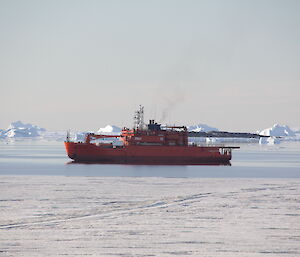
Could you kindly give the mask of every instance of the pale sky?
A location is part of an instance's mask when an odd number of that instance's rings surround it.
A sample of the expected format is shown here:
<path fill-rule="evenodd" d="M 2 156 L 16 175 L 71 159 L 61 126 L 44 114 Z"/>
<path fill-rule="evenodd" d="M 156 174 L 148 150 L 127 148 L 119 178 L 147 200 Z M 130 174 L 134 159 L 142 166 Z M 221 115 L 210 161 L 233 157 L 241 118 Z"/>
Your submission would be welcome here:
<path fill-rule="evenodd" d="M 35 124 L 50 130 L 70 129 L 77 130 L 95 130 L 108 124 L 132 126 L 133 111 L 141 104 L 145 105 L 145 119 L 155 118 L 171 124 L 188 125 L 204 123 L 222 130 L 251 132 L 271 126 L 275 123 L 286 124 L 292 127 L 300 127 L 300 1 L 284 0 L 280 1 L 272 0 L 206 0 L 156 0 L 147 1 L 113 0 L 102 1 L 48 0 L 0 0 L 0 86 L 1 90 L 0 113 L 0 128 L 4 129 L 13 121 L 19 120 Z"/>

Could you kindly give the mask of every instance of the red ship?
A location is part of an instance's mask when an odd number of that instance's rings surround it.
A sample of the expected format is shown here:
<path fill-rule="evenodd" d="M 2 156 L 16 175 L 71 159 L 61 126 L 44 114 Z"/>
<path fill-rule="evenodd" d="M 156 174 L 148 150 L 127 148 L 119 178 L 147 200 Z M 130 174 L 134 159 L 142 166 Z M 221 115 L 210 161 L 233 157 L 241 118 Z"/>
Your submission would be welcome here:
<path fill-rule="evenodd" d="M 91 133 L 86 134 L 85 142 L 71 142 L 68 135 L 65 145 L 68 156 L 76 162 L 85 162 L 125 164 L 165 164 L 188 165 L 230 165 L 230 161 L 232 156 L 232 149 L 240 147 L 208 146 L 198 146 L 194 144 L 189 145 L 188 140 L 188 132 L 186 126 L 163 126 L 152 120 L 145 126 L 143 120 L 143 108 L 142 105 L 136 113 L 135 118 L 135 124 L 133 129 L 123 128 L 121 135 L 103 135 Z M 123 142 L 122 145 L 115 145 L 112 143 L 100 143 L 92 142 L 96 139 L 104 139 L 106 138 L 118 138 Z"/>

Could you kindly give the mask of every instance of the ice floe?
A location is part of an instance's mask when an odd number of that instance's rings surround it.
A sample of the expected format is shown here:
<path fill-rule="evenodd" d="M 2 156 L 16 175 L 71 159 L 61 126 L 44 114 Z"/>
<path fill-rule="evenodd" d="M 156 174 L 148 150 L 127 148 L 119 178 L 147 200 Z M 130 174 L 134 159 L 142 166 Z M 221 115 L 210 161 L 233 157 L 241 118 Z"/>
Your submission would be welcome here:
<path fill-rule="evenodd" d="M 163 256 L 167 257 L 184 256 L 208 256 L 223 257 L 266 256 L 270 257 L 289 256 L 299 256 L 300 249 L 299 240 L 299 205 L 300 183 L 299 179 L 245 178 L 175 178 L 153 177 L 109 177 L 73 176 L 69 172 L 70 176 L 1 176 L 1 223 L 0 236 L 2 256 L 111 256 Z M 137 175 L 145 169 L 134 168 Z M 99 170 L 108 168 L 92 166 Z M 180 167 L 181 172 L 186 172 L 186 168 Z M 91 167 L 85 167 L 87 173 Z M 160 173 L 165 170 L 159 167 Z M 177 170 L 172 166 L 173 172 Z"/>

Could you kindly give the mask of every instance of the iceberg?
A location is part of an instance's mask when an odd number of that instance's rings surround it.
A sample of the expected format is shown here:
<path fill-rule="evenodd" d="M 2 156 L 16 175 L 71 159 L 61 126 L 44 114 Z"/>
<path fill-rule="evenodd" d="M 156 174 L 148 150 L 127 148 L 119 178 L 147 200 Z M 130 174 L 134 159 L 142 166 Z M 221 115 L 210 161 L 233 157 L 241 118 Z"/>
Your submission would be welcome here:
<path fill-rule="evenodd" d="M 10 124 L 7 130 L 12 129 L 33 129 L 37 131 L 46 131 L 46 129 L 40 127 L 35 125 L 33 125 L 29 123 L 25 124 L 26 123 L 22 123 L 19 119 L 19 121 L 13 122 Z"/>
<path fill-rule="evenodd" d="M 211 127 L 205 124 L 198 124 L 196 125 L 192 125 L 187 127 L 188 131 L 191 132 L 203 132 L 216 131 L 220 131 L 217 128 Z"/>
<path fill-rule="evenodd" d="M 39 127 L 39 126 L 28 123 L 24 123 L 21 121 L 15 121 L 10 124 L 6 130 L 1 130 L 0 128 L 0 138 L 5 140 L 6 139 L 12 140 L 19 139 L 17 140 L 28 139 L 34 139 L 50 141 L 56 140 L 57 141 L 61 141 L 65 140 L 65 138 L 66 132 L 62 131 L 48 131 L 44 128 Z"/>
<path fill-rule="evenodd" d="M 276 137 L 272 136 L 268 137 L 261 137 L 259 141 L 259 144 L 266 144 L 271 145 L 278 144 L 280 143 L 280 139 Z"/>
<path fill-rule="evenodd" d="M 99 129 L 97 132 L 98 133 L 109 133 L 113 134 L 114 133 L 118 134 L 121 133 L 121 128 L 118 127 L 114 125 L 108 125 L 104 127 Z"/>
<path fill-rule="evenodd" d="M 80 142 L 84 141 L 87 133 L 93 133 L 107 135 L 119 135 L 121 132 L 121 128 L 118 127 L 114 125 L 106 125 L 105 127 L 101 127 L 97 132 L 92 131 L 78 132 L 72 133 L 72 137 L 71 135 L 72 140 L 77 141 L 75 142 L 82 141 Z M 98 143 L 103 141 L 107 142 L 110 142 L 114 144 L 118 144 L 120 140 L 117 138 L 103 138 L 99 139 L 94 139 L 93 141 L 94 143 Z"/>
<path fill-rule="evenodd" d="M 29 123 L 26 124 L 21 122 L 22 121 L 15 121 L 17 122 L 12 122 L 9 126 L 6 131 L 2 131 L 1 133 L 2 137 L 13 138 L 28 138 L 39 137 L 41 133 L 47 131 L 43 128 L 41 128 L 35 125 L 33 125 Z"/>
<path fill-rule="evenodd" d="M 274 124 L 273 127 L 264 129 L 265 130 L 259 131 L 258 130 L 258 134 L 263 136 L 276 137 L 295 137 L 296 135 L 296 133 L 290 129 L 287 125 L 284 125 Z"/>

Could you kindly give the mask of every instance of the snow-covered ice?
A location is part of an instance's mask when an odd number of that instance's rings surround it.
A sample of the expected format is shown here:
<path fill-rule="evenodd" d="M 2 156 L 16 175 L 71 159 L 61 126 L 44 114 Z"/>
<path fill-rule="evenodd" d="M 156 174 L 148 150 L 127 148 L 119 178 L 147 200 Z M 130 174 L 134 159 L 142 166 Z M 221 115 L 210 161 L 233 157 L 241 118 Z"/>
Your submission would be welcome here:
<path fill-rule="evenodd" d="M 17 122 L 12 122 L 9 126 L 7 130 L 14 129 L 33 129 L 37 131 L 45 131 L 45 129 L 43 128 L 39 128 L 41 127 L 28 123 L 24 123 L 20 121 L 15 121 Z"/>
<path fill-rule="evenodd" d="M 267 136 L 284 137 L 292 137 L 296 136 L 295 132 L 290 129 L 289 126 L 285 125 L 274 124 L 273 127 L 267 128 L 261 131 L 258 131 L 259 136 L 260 135 Z"/>
<path fill-rule="evenodd" d="M 171 178 L 77 177 L 33 176 L 1 176 L 1 184 L 0 255 L 7 256 L 129 256 L 197 256 L 236 257 L 255 256 L 259 257 L 300 256 L 300 225 L 299 220 L 300 212 L 299 205 L 300 183 L 299 179 L 205 179 Z"/>
<path fill-rule="evenodd" d="M 0 172 L 0 256 L 114 256 L 170 256 L 265 257 L 300 256 L 300 207 L 299 142 L 285 142 L 276 146 L 249 144 L 234 152 L 232 166 L 157 166 L 70 164 L 61 142 L 50 142 L 46 143 L 17 141 L 10 144 L 0 142 L 1 159 Z"/>
<path fill-rule="evenodd" d="M 106 134 L 114 133 L 119 134 L 121 132 L 121 128 L 118 127 L 114 125 L 107 125 L 104 127 L 99 129 L 98 132 L 99 133 L 103 133 L 101 134 L 106 133 L 104 134 L 108 133 Z"/>
<path fill-rule="evenodd" d="M 192 125 L 187 127 L 188 131 L 195 132 L 205 132 L 214 131 L 218 131 L 218 129 L 213 127 L 211 127 L 205 124 L 199 124 L 195 125 Z"/>
<path fill-rule="evenodd" d="M 283 141 L 299 141 L 300 139 L 300 134 L 297 133 L 297 130 L 292 130 L 289 126 L 285 125 L 274 124 L 272 127 L 259 131 L 257 131 L 258 134 L 264 136 L 269 136 L 260 138 L 259 143 L 262 144 L 267 144 L 271 145 L 278 144 Z"/>
<path fill-rule="evenodd" d="M 253 138 L 240 138 L 202 137 L 189 137 L 189 143 L 203 144 L 201 143 L 212 144 L 239 143 L 249 143 L 272 144 L 277 144 L 283 141 L 300 141 L 300 137 L 299 128 L 291 129 L 286 125 L 281 125 L 275 124 L 275 126 L 256 132 L 264 136 L 269 136 L 269 138 L 261 138 L 261 140 Z M 15 140 L 32 139 L 46 141 L 63 141 L 66 137 L 66 131 L 49 131 L 36 125 L 28 123 L 24 123 L 20 121 L 16 121 L 11 123 L 7 129 L 0 129 L 0 139 L 9 140 Z M 96 133 L 110 135 L 117 135 L 121 133 L 121 128 L 114 125 L 107 125 L 99 129 Z M 204 124 L 194 125 L 188 126 L 188 131 L 201 132 L 218 131 L 218 129 Z M 73 141 L 83 141 L 85 137 L 86 133 L 94 131 L 82 132 L 75 132 L 71 133 Z M 111 141 L 116 144 L 120 143 L 118 139 L 105 139 Z"/>
<path fill-rule="evenodd" d="M 272 136 L 268 137 L 261 137 L 259 140 L 259 144 L 266 144 L 271 145 L 278 144 L 280 143 L 280 139 L 276 137 Z"/>
<path fill-rule="evenodd" d="M 41 128 L 35 125 L 29 124 L 31 123 L 26 124 L 21 122 L 22 121 L 15 121 L 17 122 L 12 122 L 7 129 L 7 130 L 1 133 L 2 134 L 6 137 L 10 138 L 27 137 L 36 137 L 40 136 L 40 133 L 46 131 L 44 128 Z"/>

